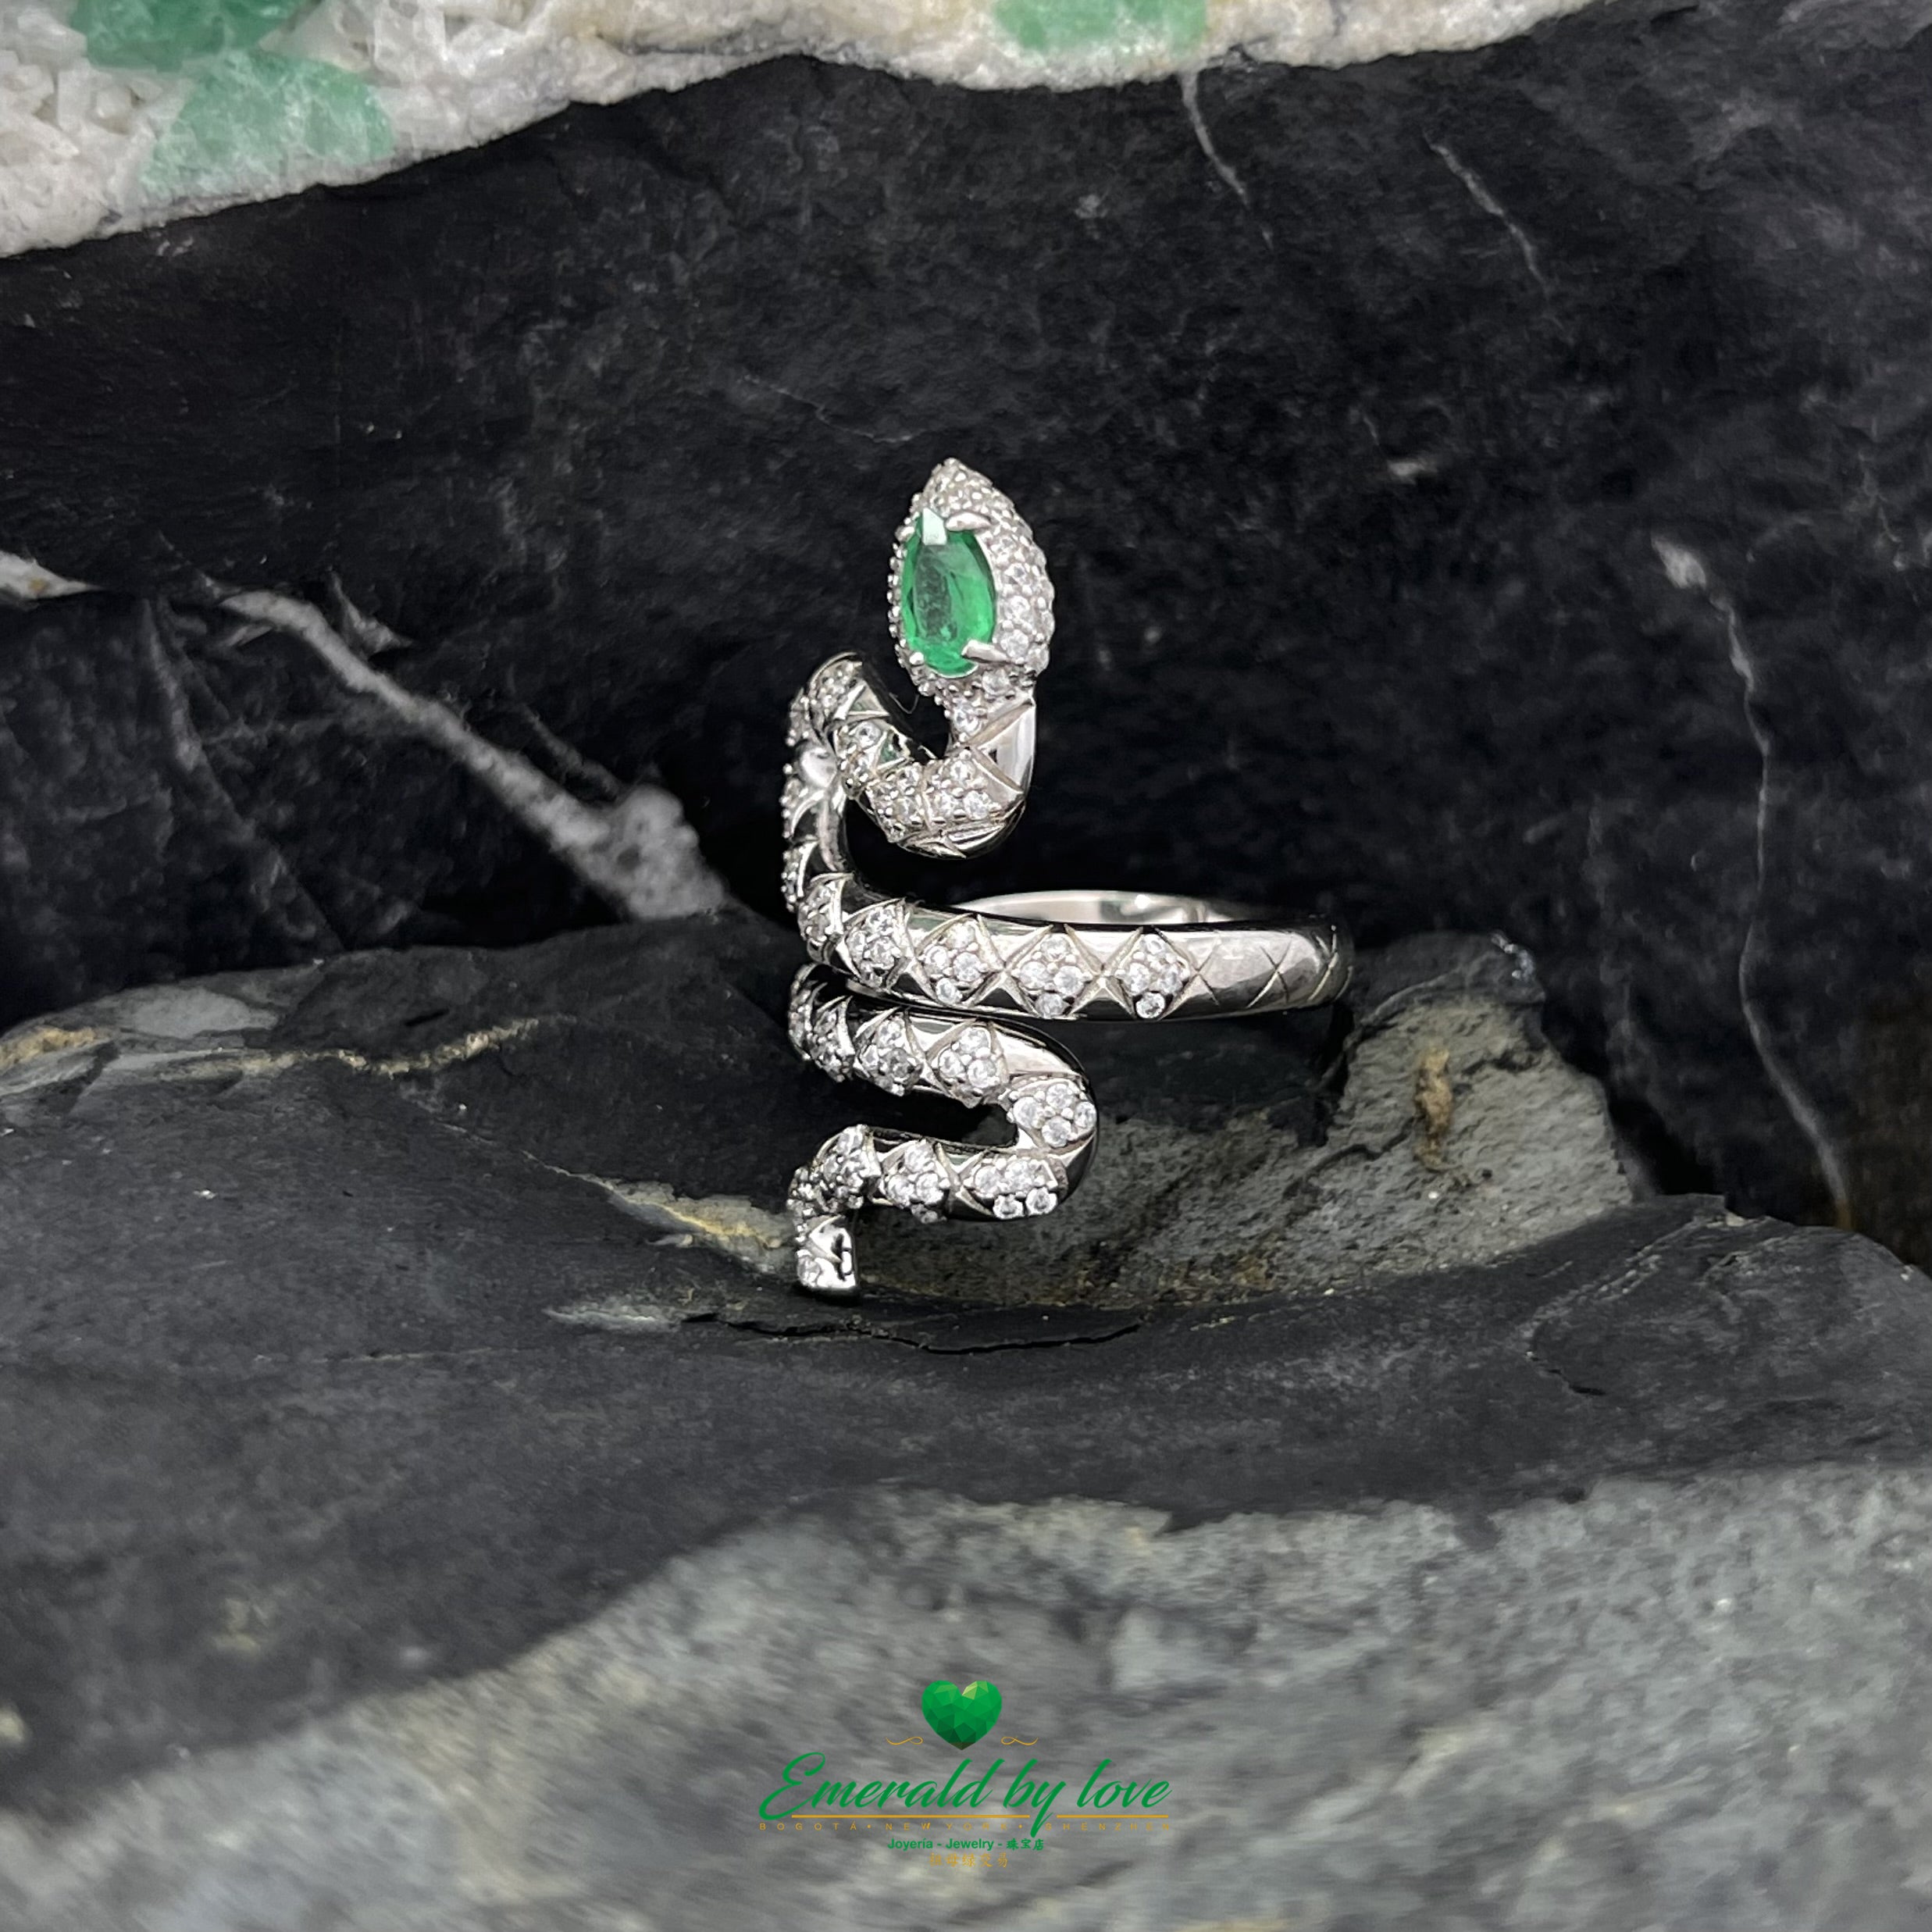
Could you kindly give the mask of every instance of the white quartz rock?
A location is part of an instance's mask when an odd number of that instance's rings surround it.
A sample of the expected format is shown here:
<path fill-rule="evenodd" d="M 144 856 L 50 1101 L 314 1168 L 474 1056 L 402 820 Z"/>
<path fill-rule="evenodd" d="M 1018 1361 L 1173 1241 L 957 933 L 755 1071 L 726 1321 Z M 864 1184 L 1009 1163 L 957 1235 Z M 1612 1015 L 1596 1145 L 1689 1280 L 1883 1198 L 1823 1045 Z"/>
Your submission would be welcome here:
<path fill-rule="evenodd" d="M 156 148 L 198 84 L 196 71 L 165 74 L 95 66 L 84 36 L 68 23 L 72 0 L 0 7 L 0 255 L 73 241 L 326 181 L 351 180 L 492 138 L 578 102 L 609 102 L 647 89 L 679 87 L 760 59 L 798 52 L 972 87 L 1080 87 L 1189 75 L 1227 57 L 1333 66 L 1405 52 L 1475 47 L 1521 32 L 1542 18 L 1578 9 L 1589 0 L 320 0 L 260 45 L 263 59 L 312 61 L 341 71 L 393 136 L 383 155 L 315 152 L 298 135 L 252 166 L 197 179 L 190 191 L 151 168 Z"/>

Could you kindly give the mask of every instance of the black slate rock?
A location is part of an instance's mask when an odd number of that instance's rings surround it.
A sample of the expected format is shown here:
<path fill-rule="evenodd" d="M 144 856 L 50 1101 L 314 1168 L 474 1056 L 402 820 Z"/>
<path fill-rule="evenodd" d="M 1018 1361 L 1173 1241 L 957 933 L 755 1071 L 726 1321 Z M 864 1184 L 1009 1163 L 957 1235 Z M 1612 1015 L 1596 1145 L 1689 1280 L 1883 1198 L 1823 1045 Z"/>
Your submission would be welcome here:
<path fill-rule="evenodd" d="M 1916 1254 L 1927 1224 L 1916 1110 L 1871 1069 L 1923 1056 L 1927 999 L 1925 340 L 1932 306 L 1921 202 L 1932 136 L 1932 41 L 1910 6 L 1670 3 L 1601 6 L 1492 48 L 1327 72 L 1254 67 L 1202 76 L 1199 108 L 1231 183 L 1202 151 L 1175 86 L 988 95 L 789 60 L 551 123 L 388 178 L 0 265 L 0 544 L 116 594 L 0 618 L 13 857 L 0 873 L 0 999 L 15 1018 L 141 980 L 402 941 L 515 941 L 601 915 L 586 895 L 456 775 L 340 694 L 291 643 L 231 647 L 199 609 L 214 583 L 344 588 L 419 647 L 390 668 L 526 749 L 545 726 L 626 779 L 662 772 L 741 893 L 771 905 L 782 705 L 827 647 L 878 639 L 888 533 L 931 463 L 955 453 L 996 478 L 1039 530 L 1061 594 L 1032 817 L 982 886 L 1096 879 L 1338 907 L 1372 944 L 1428 925 L 1506 932 L 1542 962 L 1558 1037 L 1608 1082 L 1622 1122 L 1676 1185 L 1717 1185 L 1739 1207 L 1850 1219 Z"/>
<path fill-rule="evenodd" d="M 1065 1498 L 1161 1513 L 1174 1526 L 1413 1503 L 1470 1525 L 1622 1478 L 1653 1481 L 1667 1538 L 1671 1484 L 1691 1471 L 1916 1470 L 1931 1446 L 1932 1296 L 1923 1278 L 1859 1237 L 1738 1219 L 1709 1199 L 1662 1199 L 1593 1210 L 1554 1235 L 1444 1204 L 1443 1243 L 1480 1239 L 1492 1258 L 1414 1272 L 1399 1245 L 1375 1259 L 1398 1176 L 1424 1201 L 1445 1184 L 1408 1138 L 1348 1155 L 1361 1191 L 1329 1192 L 1321 1221 L 1356 1214 L 1355 1267 L 1271 1290 L 1235 1278 L 1050 1303 L 961 1303 L 939 1285 L 833 1305 L 798 1295 L 761 1249 L 790 1168 L 826 1132 L 892 1105 L 794 1060 L 779 1017 L 793 952 L 754 918 L 723 916 L 579 934 L 511 952 L 415 950 L 144 991 L 20 1030 L 0 1045 L 0 1191 L 5 1231 L 0 1457 L 9 1475 L 0 1557 L 5 1798 L 26 1813 L 74 1816 L 129 1776 L 322 1720 L 378 1694 L 501 1665 L 665 1574 L 665 1565 L 786 1513 L 870 1510 L 885 1490 L 1032 1507 Z M 1342 1064 L 1324 1032 L 1252 1045 L 1268 1077 L 1235 1070 L 1232 1047 L 1189 1062 L 1136 1124 L 1132 1064 L 1116 1064 L 1109 1134 L 1270 1135 L 1306 1162 L 1342 1134 L 1347 1098 L 1402 1025 L 1527 1024 L 1521 960 L 1482 943 L 1435 941 L 1371 961 Z M 1616 1182 L 1599 1104 L 1525 1032 L 1506 1068 L 1458 1073 L 1465 1134 L 1520 1103 L 1554 1183 L 1574 1192 Z M 39 1869 L 0 1838 L 0 1878 Z M 1299 1240 L 1294 1199 L 1278 1196 L 1282 1242 Z M 929 1260 L 970 1230 L 925 1232 Z M 1511 1198 L 1498 1173 L 1468 1198 Z"/>

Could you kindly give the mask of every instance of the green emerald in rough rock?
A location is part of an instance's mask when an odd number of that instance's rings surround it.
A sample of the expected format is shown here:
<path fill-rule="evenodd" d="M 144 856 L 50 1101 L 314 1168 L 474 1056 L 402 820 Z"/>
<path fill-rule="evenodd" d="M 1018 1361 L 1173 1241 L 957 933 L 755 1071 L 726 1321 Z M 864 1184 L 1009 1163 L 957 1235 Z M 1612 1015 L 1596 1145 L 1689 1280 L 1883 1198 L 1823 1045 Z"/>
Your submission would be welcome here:
<path fill-rule="evenodd" d="M 141 179 L 144 194 L 159 201 L 262 190 L 280 181 L 293 162 L 311 158 L 359 168 L 387 158 L 394 150 L 394 130 L 373 89 L 362 79 L 330 63 L 253 52 L 226 54 L 200 65 L 195 85 L 151 151 Z"/>
<path fill-rule="evenodd" d="M 78 0 L 68 23 L 87 38 L 88 57 L 96 66 L 178 71 L 189 59 L 250 48 L 305 9 L 308 0 Z"/>
<path fill-rule="evenodd" d="M 975 536 L 970 531 L 948 531 L 938 515 L 926 511 L 918 517 L 907 544 L 902 565 L 900 601 L 903 637 L 907 651 L 929 668 L 943 677 L 963 677 L 975 667 L 964 650 L 968 643 L 991 641 L 996 618 L 993 575 Z"/>

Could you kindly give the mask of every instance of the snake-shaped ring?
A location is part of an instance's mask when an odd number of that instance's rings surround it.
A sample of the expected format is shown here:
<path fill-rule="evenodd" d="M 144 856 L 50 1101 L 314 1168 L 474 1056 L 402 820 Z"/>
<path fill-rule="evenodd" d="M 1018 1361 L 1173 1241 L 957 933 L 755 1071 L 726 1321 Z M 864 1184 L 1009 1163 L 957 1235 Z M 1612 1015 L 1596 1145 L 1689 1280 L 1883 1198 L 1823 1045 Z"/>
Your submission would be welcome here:
<path fill-rule="evenodd" d="M 1331 918 L 1301 919 L 1189 896 L 1089 890 L 1017 893 L 941 907 L 877 891 L 855 869 L 845 840 L 845 811 L 856 800 L 896 846 L 928 856 L 963 858 L 996 846 L 1019 822 L 1035 761 L 1035 683 L 1048 664 L 1053 597 L 1043 557 L 1011 501 L 977 473 L 950 460 L 935 469 L 896 535 L 887 605 L 899 659 L 918 691 L 938 702 L 949 725 L 946 748 L 936 754 L 907 736 L 884 693 L 857 656 L 839 655 L 821 667 L 793 701 L 783 798 L 783 893 L 813 961 L 793 986 L 790 1036 L 800 1053 L 836 1078 L 861 1078 L 891 1093 L 928 1092 L 1005 1113 L 1018 1138 L 1003 1149 L 856 1126 L 832 1136 L 793 1178 L 790 1194 L 800 1284 L 821 1294 L 857 1292 L 850 1217 L 867 1206 L 892 1205 L 921 1217 L 1007 1217 L 1052 1211 L 1075 1187 L 1093 1150 L 1096 1109 L 1079 1065 L 1057 1045 L 1017 1021 L 1153 1021 L 1274 1012 L 1332 1000 L 1347 982 L 1351 954 L 1346 932 Z"/>

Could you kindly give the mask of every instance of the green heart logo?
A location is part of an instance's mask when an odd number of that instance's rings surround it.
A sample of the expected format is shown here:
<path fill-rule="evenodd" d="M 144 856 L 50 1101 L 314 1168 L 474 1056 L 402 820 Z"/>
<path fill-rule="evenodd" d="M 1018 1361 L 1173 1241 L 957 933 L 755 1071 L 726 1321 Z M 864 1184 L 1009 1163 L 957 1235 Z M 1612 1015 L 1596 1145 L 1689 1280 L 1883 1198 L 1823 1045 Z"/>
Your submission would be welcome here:
<path fill-rule="evenodd" d="M 962 1687 L 946 1680 L 936 1680 L 926 1686 L 921 1697 L 921 1709 L 927 1721 L 942 1738 L 962 1751 L 985 1735 L 997 1721 L 1002 1708 L 1002 1697 L 998 1688 L 990 1681 L 978 1681 Z"/>

